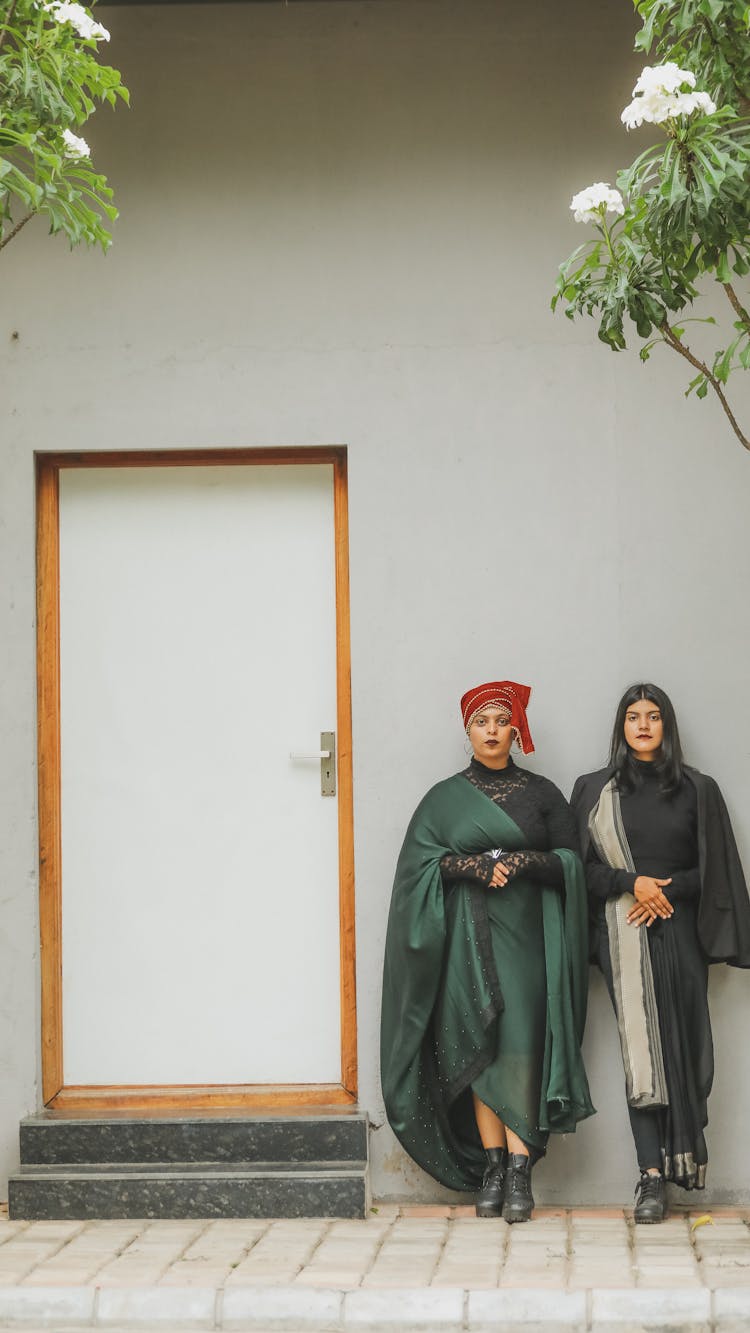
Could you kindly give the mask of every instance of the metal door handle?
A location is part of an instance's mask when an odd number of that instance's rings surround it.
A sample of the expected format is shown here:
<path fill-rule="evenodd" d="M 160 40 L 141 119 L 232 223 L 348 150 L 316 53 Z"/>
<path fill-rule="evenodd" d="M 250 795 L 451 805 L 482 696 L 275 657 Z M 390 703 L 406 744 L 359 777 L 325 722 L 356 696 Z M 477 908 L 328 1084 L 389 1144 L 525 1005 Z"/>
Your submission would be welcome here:
<path fill-rule="evenodd" d="M 322 732 L 320 736 L 320 750 L 316 752 L 290 752 L 289 758 L 293 761 L 302 760 L 302 761 L 313 760 L 320 763 L 321 795 L 325 797 L 336 795 L 336 769 L 335 732 Z"/>

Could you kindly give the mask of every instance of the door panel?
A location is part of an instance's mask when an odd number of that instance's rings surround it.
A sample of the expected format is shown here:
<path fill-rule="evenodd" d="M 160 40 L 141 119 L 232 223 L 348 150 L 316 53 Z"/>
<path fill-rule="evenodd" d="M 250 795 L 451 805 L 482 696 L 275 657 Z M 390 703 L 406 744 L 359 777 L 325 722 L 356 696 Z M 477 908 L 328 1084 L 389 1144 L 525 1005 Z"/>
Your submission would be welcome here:
<path fill-rule="evenodd" d="M 283 1085 L 342 1084 L 342 1020 L 351 1035 L 351 970 L 339 964 L 351 950 L 341 911 L 339 800 L 321 796 L 320 762 L 289 757 L 319 750 L 321 730 L 337 731 L 341 658 L 336 615 L 341 573 L 334 518 L 334 463 L 189 466 L 63 467 L 59 473 L 59 592 L 62 1079 L 66 1088 Z"/>

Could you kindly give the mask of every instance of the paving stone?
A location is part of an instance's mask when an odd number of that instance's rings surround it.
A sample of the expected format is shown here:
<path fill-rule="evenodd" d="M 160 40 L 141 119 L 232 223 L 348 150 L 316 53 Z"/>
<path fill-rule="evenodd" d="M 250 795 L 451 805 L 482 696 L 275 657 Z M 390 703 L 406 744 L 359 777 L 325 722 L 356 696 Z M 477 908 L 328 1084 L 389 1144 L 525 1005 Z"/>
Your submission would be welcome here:
<path fill-rule="evenodd" d="M 545 1272 L 540 1272 L 529 1269 L 519 1272 L 502 1271 L 499 1281 L 499 1287 L 504 1290 L 508 1289 L 551 1288 L 563 1293 L 567 1285 L 566 1276 L 566 1271 L 563 1267 Z"/>
<path fill-rule="evenodd" d="M 706 1270 L 702 1272 L 702 1282 L 707 1288 L 720 1289 L 750 1287 L 750 1268 L 745 1267 L 736 1269 Z"/>
<path fill-rule="evenodd" d="M 699 1276 L 692 1273 L 685 1273 L 678 1269 L 672 1272 L 649 1275 L 637 1275 L 636 1286 L 639 1290 L 662 1289 L 666 1286 L 682 1288 L 699 1287 L 703 1285 Z"/>
<path fill-rule="evenodd" d="M 739 1249 L 729 1246 L 730 1247 L 706 1250 L 699 1252 L 700 1262 L 718 1265 L 725 1264 L 729 1266 L 750 1266 L 750 1250 Z M 2 1253 L 0 1250 L 0 1258 Z"/>
<path fill-rule="evenodd" d="M 276 1222 L 271 1224 L 250 1251 L 248 1255 L 235 1266 L 226 1278 L 226 1286 L 270 1286 L 274 1284 L 288 1284 L 294 1281 L 298 1273 L 308 1262 L 328 1228 L 327 1222 L 304 1226 Z"/>
<path fill-rule="evenodd" d="M 582 1207 L 568 1209 L 570 1219 L 591 1221 L 597 1226 L 601 1221 L 618 1220 L 624 1220 L 625 1210 L 621 1208 L 600 1208 L 591 1206 L 590 1208 Z"/>
<path fill-rule="evenodd" d="M 626 1271 L 619 1269 L 608 1273 L 604 1272 L 593 1275 L 588 1270 L 580 1271 L 572 1270 L 568 1277 L 567 1286 L 568 1290 L 587 1290 L 593 1288 L 607 1289 L 605 1288 L 622 1289 L 629 1287 L 635 1288 L 635 1278 L 628 1275 Z"/>
<path fill-rule="evenodd" d="M 23 1222 L 11 1222 L 5 1217 L 0 1216 L 0 1245 L 5 1243 L 27 1227 L 29 1223 Z"/>
<path fill-rule="evenodd" d="M 345 1328 L 359 1331 L 391 1329 L 401 1333 L 406 1329 L 411 1333 L 458 1333 L 463 1327 L 464 1295 L 462 1291 L 430 1288 L 401 1290 L 397 1301 L 387 1292 L 363 1289 L 346 1293 L 343 1302 L 343 1319 Z"/>
<path fill-rule="evenodd" d="M 578 1327 L 586 1328 L 586 1295 L 582 1292 L 546 1291 L 527 1288 L 492 1292 L 470 1292 L 468 1298 L 468 1326 L 472 1333 L 495 1333 L 506 1326 L 517 1325 L 527 1328 L 546 1327 L 553 1333 L 559 1330 Z"/>
<path fill-rule="evenodd" d="M 43 1240 L 47 1242 L 58 1241 L 63 1243 L 82 1231 L 86 1224 L 80 1221 L 55 1220 L 57 1221 L 35 1221 L 28 1224 L 25 1234 L 30 1240 Z"/>
<path fill-rule="evenodd" d="M 449 1219 L 453 1208 L 449 1205 L 437 1207 L 433 1205 L 424 1206 L 420 1205 L 408 1205 L 401 1208 L 401 1217 L 410 1219 L 417 1218 L 423 1219 L 432 1218 L 442 1218 Z"/>
<path fill-rule="evenodd" d="M 17 1287 L 0 1290 L 0 1326 L 7 1324 L 36 1322 L 55 1330 L 72 1325 L 89 1323 L 93 1319 L 96 1291 L 91 1287 L 65 1288 L 38 1288 Z"/>
<path fill-rule="evenodd" d="M 744 1333 L 750 1325 L 750 1290 L 746 1289 L 733 1290 L 718 1290 L 713 1293 L 713 1310 L 716 1327 L 724 1330 L 725 1326 L 734 1325 L 742 1329 Z"/>
<path fill-rule="evenodd" d="M 222 1238 L 229 1237 L 231 1241 L 240 1237 L 246 1240 L 258 1237 L 268 1230 L 271 1224 L 269 1219 L 218 1218 L 209 1222 L 203 1235 L 207 1243 L 213 1237 Z"/>
<path fill-rule="evenodd" d="M 223 1292 L 221 1313 L 221 1328 L 225 1330 L 254 1328 L 265 1324 L 274 1329 L 339 1329 L 343 1296 L 338 1291 L 303 1289 L 287 1286 L 274 1288 L 236 1288 Z"/>
<path fill-rule="evenodd" d="M 337 1219 L 330 1222 L 329 1235 L 334 1236 L 370 1237 L 385 1234 L 393 1223 L 387 1217 L 370 1220 Z"/>
<path fill-rule="evenodd" d="M 43 1270 L 36 1270 L 17 1285 L 37 1288 L 48 1287 L 71 1287 L 90 1285 L 91 1275 L 89 1268 L 74 1268 L 62 1270 L 54 1269 L 49 1271 Z"/>
<path fill-rule="evenodd" d="M 312 1271 L 307 1269 L 295 1279 L 295 1286 L 301 1286 L 318 1287 L 343 1291 L 357 1288 L 361 1285 L 362 1275 L 359 1271 L 330 1269 L 321 1269 Z"/>
<path fill-rule="evenodd" d="M 113 1260 L 138 1234 L 138 1227 L 120 1222 L 116 1230 L 110 1229 L 107 1233 L 85 1230 L 73 1238 L 70 1242 L 34 1267 L 24 1280 L 27 1285 L 74 1285 L 92 1280 L 102 1267 Z"/>
<path fill-rule="evenodd" d="M 586 1333 L 714 1333 L 714 1326 L 708 1322 L 702 1321 L 695 1322 L 682 1320 L 669 1322 L 668 1316 L 666 1322 L 659 1319 L 655 1322 L 651 1320 L 635 1320 L 624 1318 L 614 1322 L 595 1320 L 586 1327 Z M 748 1333 L 746 1328 L 739 1333 Z M 722 1327 L 721 1333 L 726 1333 Z"/>
<path fill-rule="evenodd" d="M 447 1285 L 459 1280 L 459 1284 L 467 1288 L 478 1282 L 479 1285 L 496 1285 L 503 1262 L 501 1252 L 489 1253 L 476 1252 L 466 1255 L 443 1255 L 434 1271 L 431 1285 Z"/>
<path fill-rule="evenodd" d="M 166 1289 L 147 1287 L 124 1289 L 105 1289 L 99 1291 L 96 1312 L 96 1325 L 103 1327 L 120 1323 L 136 1327 L 157 1324 L 177 1326 L 181 1329 L 211 1329 L 215 1327 L 216 1293 L 214 1289 L 178 1288 Z"/>
<path fill-rule="evenodd" d="M 450 1288 L 478 1290 L 488 1289 L 493 1290 L 498 1288 L 498 1278 L 490 1274 L 485 1268 L 476 1274 L 468 1273 L 464 1271 L 456 1272 L 442 1271 L 434 1276 L 430 1284 L 430 1288 Z"/>
<path fill-rule="evenodd" d="M 591 1299 L 592 1333 L 601 1333 L 610 1328 L 616 1333 L 633 1333 L 637 1330 L 678 1330 L 682 1333 L 708 1333 L 711 1314 L 711 1292 L 700 1288 L 686 1291 L 662 1288 L 650 1290 L 594 1290 Z"/>
<path fill-rule="evenodd" d="M 219 1289 L 223 1287 L 227 1276 L 231 1269 L 225 1265 L 213 1266 L 207 1263 L 199 1264 L 192 1264 L 186 1263 L 173 1266 L 160 1278 L 157 1285 L 162 1288 L 185 1287 L 208 1287 Z"/>

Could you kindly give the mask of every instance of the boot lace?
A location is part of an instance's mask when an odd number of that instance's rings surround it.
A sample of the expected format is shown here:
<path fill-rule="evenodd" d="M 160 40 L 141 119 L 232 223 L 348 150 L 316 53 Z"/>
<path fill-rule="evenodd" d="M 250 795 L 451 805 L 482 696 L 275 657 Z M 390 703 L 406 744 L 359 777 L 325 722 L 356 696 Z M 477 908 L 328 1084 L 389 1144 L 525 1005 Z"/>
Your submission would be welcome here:
<path fill-rule="evenodd" d="M 486 1188 L 490 1182 L 496 1180 L 501 1182 L 505 1174 L 506 1169 L 504 1163 L 489 1163 L 485 1169 L 483 1177 L 482 1188 Z"/>
<path fill-rule="evenodd" d="M 636 1197 L 639 1203 L 642 1203 L 648 1199 L 652 1198 L 656 1199 L 660 1196 L 662 1181 L 662 1175 L 645 1174 L 641 1178 L 636 1187 Z"/>
<path fill-rule="evenodd" d="M 511 1170 L 510 1177 L 509 1192 L 512 1197 L 514 1195 L 527 1200 L 530 1196 L 530 1181 L 528 1168 L 521 1170 L 517 1169 Z"/>

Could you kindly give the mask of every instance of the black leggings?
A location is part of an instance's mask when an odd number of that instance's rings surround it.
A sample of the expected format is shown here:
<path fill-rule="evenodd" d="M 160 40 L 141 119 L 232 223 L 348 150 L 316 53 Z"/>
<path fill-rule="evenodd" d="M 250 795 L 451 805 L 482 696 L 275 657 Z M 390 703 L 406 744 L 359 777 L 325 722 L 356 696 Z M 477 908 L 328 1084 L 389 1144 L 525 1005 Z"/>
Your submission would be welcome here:
<path fill-rule="evenodd" d="M 652 1109 L 646 1110 L 629 1107 L 628 1112 L 640 1170 L 644 1171 L 650 1168 L 662 1169 L 662 1147 L 664 1140 L 661 1124 L 661 1111 Z"/>

